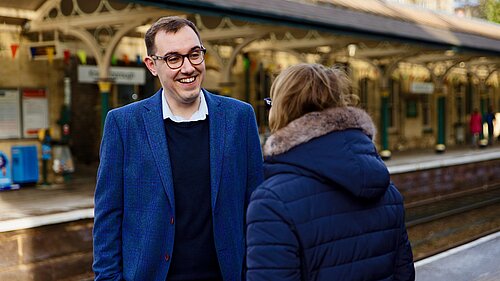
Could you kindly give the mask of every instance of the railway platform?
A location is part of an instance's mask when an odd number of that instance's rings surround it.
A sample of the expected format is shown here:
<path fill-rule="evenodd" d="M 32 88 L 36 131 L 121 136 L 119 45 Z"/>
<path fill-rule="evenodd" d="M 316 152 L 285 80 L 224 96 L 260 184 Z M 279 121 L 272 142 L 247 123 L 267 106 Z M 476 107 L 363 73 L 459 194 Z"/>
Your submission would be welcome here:
<path fill-rule="evenodd" d="M 500 268 L 499 264 L 500 250 L 500 232 L 495 233 L 441 253 L 419 261 L 415 263 L 416 271 L 416 280 L 420 281 L 496 281 L 500 280 Z"/>
<path fill-rule="evenodd" d="M 26 227 L 51 223 L 52 219 L 40 220 L 39 216 L 50 216 L 54 218 L 54 222 L 71 220 L 73 216 L 77 219 L 93 217 L 93 199 L 97 165 L 78 166 L 77 171 L 71 180 L 63 184 L 55 184 L 47 186 L 23 187 L 17 190 L 0 191 L 0 232 L 12 230 L 21 227 Z M 392 175 L 402 173 L 449 166 L 454 165 L 462 165 L 474 162 L 500 159 L 500 145 L 481 149 L 471 149 L 467 147 L 450 150 L 442 154 L 438 154 L 430 150 L 400 152 L 394 153 L 392 158 L 385 163 Z M 58 216 L 59 213 L 70 213 L 74 215 Z"/>
<path fill-rule="evenodd" d="M 77 166 L 77 171 L 68 183 L 46 186 L 22 187 L 18 190 L 0 191 L 0 249 L 12 250 L 4 258 L 0 258 L 0 280 L 91 280 L 92 238 L 93 202 L 97 164 L 88 166 Z M 473 241 L 465 245 L 450 243 L 455 248 L 436 255 L 415 255 L 416 259 L 417 280 L 462 281 L 460 280 L 483 281 L 500 280 L 500 269 L 497 265 L 500 252 L 500 231 L 481 238 L 476 235 Z M 424 175 L 431 169 L 446 171 L 449 167 L 466 166 L 488 163 L 497 164 L 500 159 L 500 145 L 481 149 L 472 149 L 468 147 L 450 150 L 438 155 L 433 150 L 400 152 L 394 153 L 392 158 L 386 164 L 394 178 L 400 177 L 401 182 L 407 181 L 405 177 L 410 174 L 421 171 Z M 414 249 L 426 249 L 429 237 L 443 235 L 429 230 L 424 231 L 411 229 L 409 233 Z M 453 170 L 446 172 L 434 172 L 424 177 L 431 181 L 436 177 L 440 181 L 447 181 L 446 174 L 458 172 Z M 60 268 L 79 272 L 81 278 L 69 278 L 57 276 Z M 493 219 L 500 217 L 500 208 L 495 205 L 491 205 L 488 214 Z M 458 222 L 451 228 L 455 233 L 467 228 L 459 216 Z M 421 202 L 429 199 L 411 201 L 407 194 L 405 200 L 409 202 L 408 207 L 412 206 L 421 207 Z M 32 273 L 49 269 L 50 273 Z M 53 277 L 40 278 L 48 274 Z M 489 173 L 498 173 L 495 169 Z M 53 260 L 54 266 L 48 266 Z"/>

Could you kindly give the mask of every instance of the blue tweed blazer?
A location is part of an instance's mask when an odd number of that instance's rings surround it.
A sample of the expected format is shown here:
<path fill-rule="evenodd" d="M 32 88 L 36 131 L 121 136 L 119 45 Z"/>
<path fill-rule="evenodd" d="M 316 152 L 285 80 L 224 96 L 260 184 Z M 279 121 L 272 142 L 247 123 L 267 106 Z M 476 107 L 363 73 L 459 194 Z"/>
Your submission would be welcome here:
<path fill-rule="evenodd" d="M 95 196 L 94 243 L 94 258 L 93 269 L 96 275 L 95 280 L 135 280 L 162 281 L 166 280 L 174 245 L 175 221 L 175 203 L 171 167 L 161 108 L 161 90 L 150 98 L 110 111 L 107 116 L 101 145 L 100 158 Z M 224 280 L 241 280 L 245 253 L 245 218 L 247 205 L 252 192 L 263 180 L 261 149 L 254 112 L 250 105 L 234 99 L 214 95 L 203 90 L 207 102 L 209 117 L 211 196 L 214 238 L 217 255 Z"/>

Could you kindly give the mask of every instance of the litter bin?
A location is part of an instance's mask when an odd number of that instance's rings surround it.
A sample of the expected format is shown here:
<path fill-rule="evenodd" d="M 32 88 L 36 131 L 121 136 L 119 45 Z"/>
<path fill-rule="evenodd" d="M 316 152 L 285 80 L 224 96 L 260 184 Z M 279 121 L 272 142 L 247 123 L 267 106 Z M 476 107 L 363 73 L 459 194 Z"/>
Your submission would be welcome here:
<path fill-rule="evenodd" d="M 37 147 L 33 145 L 34 146 L 12 146 L 11 150 L 12 162 L 12 180 L 14 183 L 23 184 L 37 183 L 39 175 L 38 162 L 38 158 Z"/>

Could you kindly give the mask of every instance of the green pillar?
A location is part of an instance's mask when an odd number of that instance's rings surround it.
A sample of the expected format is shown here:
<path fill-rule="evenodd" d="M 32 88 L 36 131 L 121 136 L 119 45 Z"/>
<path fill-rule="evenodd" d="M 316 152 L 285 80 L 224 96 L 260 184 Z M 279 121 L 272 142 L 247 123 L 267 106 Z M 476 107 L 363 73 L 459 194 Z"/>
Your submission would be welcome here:
<path fill-rule="evenodd" d="M 101 96 L 101 130 L 105 129 L 104 128 L 104 124 L 107 114 L 109 110 L 109 95 L 111 87 L 111 82 L 103 80 L 98 82 L 99 89 Z"/>
<path fill-rule="evenodd" d="M 483 115 L 483 122 L 485 121 L 484 117 L 487 112 L 487 108 L 488 106 L 486 98 L 485 99 L 484 95 L 481 95 L 480 104 L 480 112 L 482 117 Z M 480 132 L 480 140 L 483 140 L 484 138 L 484 134 L 482 129 Z"/>
<path fill-rule="evenodd" d="M 437 122 L 438 132 L 437 139 L 436 152 L 440 153 L 446 151 L 445 140 L 445 97 L 443 96 L 439 96 L 437 102 L 437 108 L 438 124 Z"/>
<path fill-rule="evenodd" d="M 250 61 L 249 57 L 247 53 L 246 52 L 243 56 L 244 77 L 245 89 L 244 87 L 245 95 L 245 101 L 249 103 L 250 103 Z"/>
<path fill-rule="evenodd" d="M 389 159 L 391 156 L 391 152 L 389 149 L 388 135 L 389 119 L 389 109 L 388 105 L 389 101 L 389 94 L 388 90 L 382 90 L 381 109 L 381 133 L 380 131 L 381 138 L 382 152 L 381 150 L 380 154 L 383 159 Z"/>

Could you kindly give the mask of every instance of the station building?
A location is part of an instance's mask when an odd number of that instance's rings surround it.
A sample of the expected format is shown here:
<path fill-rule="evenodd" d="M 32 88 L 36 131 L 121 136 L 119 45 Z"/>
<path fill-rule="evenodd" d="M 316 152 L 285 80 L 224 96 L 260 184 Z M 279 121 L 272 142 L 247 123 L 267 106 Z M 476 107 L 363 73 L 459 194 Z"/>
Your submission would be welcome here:
<path fill-rule="evenodd" d="M 50 128 L 53 139 L 69 143 L 76 161 L 86 163 L 97 162 L 103 120 L 108 110 L 151 96 L 161 86 L 148 72 L 142 61 L 146 54 L 143 37 L 150 24 L 163 16 L 175 15 L 185 17 L 196 23 L 207 51 L 206 63 L 207 71 L 204 87 L 210 91 L 249 102 L 254 107 L 263 140 L 268 135 L 267 114 L 263 99 L 269 95 L 269 88 L 275 76 L 286 67 L 302 62 L 336 65 L 345 69 L 351 78 L 353 91 L 360 97 L 360 104 L 372 117 L 378 129 L 376 143 L 383 156 L 411 149 L 429 149 L 442 152 L 449 148 L 466 144 L 470 139 L 468 122 L 474 107 L 485 113 L 490 105 L 497 112 L 500 108 L 500 25 L 477 19 L 469 19 L 400 3 L 373 0 L 355 1 L 331 0 L 276 0 L 234 1 L 212 0 L 190 1 L 143 0 L 138 1 L 91 0 L 3 0 L 0 6 L 0 150 L 9 154 L 12 146 L 38 144 L 38 129 Z M 494 135 L 499 134 L 498 124 Z"/>

